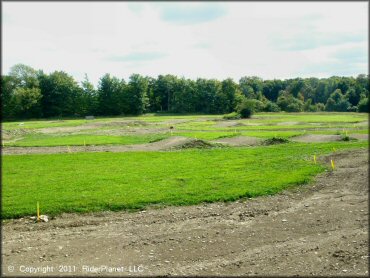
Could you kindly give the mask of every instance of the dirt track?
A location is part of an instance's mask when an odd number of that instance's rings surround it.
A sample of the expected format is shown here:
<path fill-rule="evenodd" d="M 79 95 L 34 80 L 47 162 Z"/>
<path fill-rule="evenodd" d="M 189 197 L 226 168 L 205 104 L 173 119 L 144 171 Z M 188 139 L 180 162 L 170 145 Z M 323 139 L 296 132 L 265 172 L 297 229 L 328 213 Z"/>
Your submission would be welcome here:
<path fill-rule="evenodd" d="M 58 265 L 76 266 L 76 271 L 68 274 L 77 275 L 98 274 L 82 271 L 82 266 L 97 267 L 104 265 L 110 267 L 131 266 L 131 271 L 140 264 L 141 275 L 325 275 L 367 275 L 368 263 L 368 149 L 333 154 L 337 169 L 333 173 L 327 172 L 319 176 L 314 184 L 304 186 L 273 196 L 263 197 L 225 204 L 217 203 L 186 207 L 170 207 L 162 209 L 150 209 L 146 212 L 128 213 L 123 212 L 80 215 L 69 214 L 60 216 L 50 222 L 41 224 L 29 223 L 25 220 L 16 220 L 3 224 L 3 274 L 20 275 L 19 266 L 54 266 L 55 270 L 45 275 L 65 275 L 69 273 L 59 273 Z M 130 275 L 126 268 L 123 273 L 116 272 L 110 273 L 103 271 L 100 275 Z M 14 266 L 14 272 L 7 271 L 9 266 Z M 326 164 L 331 158 L 327 157 L 322 159 Z"/>
<path fill-rule="evenodd" d="M 2 149 L 2 154 L 7 155 L 36 154 L 49 154 L 62 153 L 89 152 L 118 152 L 141 151 L 158 151 L 175 149 L 189 143 L 196 142 L 197 140 L 192 138 L 177 136 L 173 136 L 156 142 L 144 144 L 126 145 L 108 145 L 86 146 L 70 146 L 36 147 L 7 147 Z"/>

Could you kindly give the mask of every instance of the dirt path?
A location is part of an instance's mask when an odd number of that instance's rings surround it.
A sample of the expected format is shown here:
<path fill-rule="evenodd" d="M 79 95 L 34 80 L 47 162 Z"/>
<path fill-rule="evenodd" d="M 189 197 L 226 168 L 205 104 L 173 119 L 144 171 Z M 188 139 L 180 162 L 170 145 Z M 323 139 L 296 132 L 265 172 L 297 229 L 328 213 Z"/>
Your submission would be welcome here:
<path fill-rule="evenodd" d="M 52 273 L 50 269 L 47 275 L 97 275 L 88 271 L 86 267 L 124 267 L 122 273 L 101 271 L 101 275 L 193 275 L 361 275 L 367 275 L 368 263 L 368 150 L 358 150 L 345 153 L 337 153 L 331 157 L 335 159 L 337 171 L 324 173 L 317 178 L 315 183 L 284 192 L 281 194 L 225 204 L 217 203 L 185 207 L 170 207 L 162 209 L 152 209 L 136 213 L 114 212 L 80 215 L 70 214 L 62 215 L 47 223 L 28 223 L 24 220 L 16 220 L 3 224 L 3 274 L 21 275 L 20 268 L 24 271 L 26 267 L 55 267 Z M 75 272 L 67 273 L 58 273 L 59 265 L 76 267 Z M 328 164 L 330 157 L 320 159 Z M 143 272 L 133 273 L 135 267 Z M 8 267 L 14 267 L 14 272 L 9 272 Z"/>
<path fill-rule="evenodd" d="M 108 145 L 86 146 L 72 146 L 38 147 L 8 147 L 2 148 L 2 155 L 11 155 L 34 154 L 48 154 L 63 153 L 92 152 L 118 152 L 141 151 L 160 151 L 174 149 L 179 148 L 184 145 L 185 145 L 198 140 L 191 138 L 179 136 L 173 136 L 156 142 L 144 144 L 126 145 Z"/>
<path fill-rule="evenodd" d="M 338 135 L 330 135 L 312 134 L 306 134 L 308 135 L 296 136 L 291 138 L 292 141 L 308 143 L 315 142 L 327 142 L 340 141 L 342 140 L 342 136 Z"/>
<path fill-rule="evenodd" d="M 231 146 L 253 146 L 258 145 L 262 143 L 263 139 L 257 138 L 258 137 L 240 136 L 236 136 L 238 137 L 223 138 L 214 140 L 214 141 L 212 142 L 225 144 Z"/>

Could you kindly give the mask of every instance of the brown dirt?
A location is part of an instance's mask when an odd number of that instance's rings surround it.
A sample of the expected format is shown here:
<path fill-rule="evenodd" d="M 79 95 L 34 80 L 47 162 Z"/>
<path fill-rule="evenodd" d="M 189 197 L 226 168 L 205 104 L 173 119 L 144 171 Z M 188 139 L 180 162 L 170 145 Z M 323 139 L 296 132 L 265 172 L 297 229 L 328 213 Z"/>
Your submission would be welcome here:
<path fill-rule="evenodd" d="M 105 127 L 111 127 L 115 128 L 120 127 L 124 128 L 133 127 L 139 127 L 146 126 L 149 124 L 143 121 L 127 120 L 125 121 L 121 121 L 99 122 L 89 122 L 82 125 L 76 126 L 55 127 L 43 128 L 38 129 L 35 131 L 46 134 L 63 133 L 74 133 L 88 130 L 100 128 Z"/>
<path fill-rule="evenodd" d="M 86 146 L 71 146 L 68 149 L 68 146 L 42 147 L 8 147 L 2 148 L 2 154 L 5 155 L 38 154 L 48 154 L 63 153 L 92 152 L 118 152 L 141 151 L 161 151 L 174 149 L 178 149 L 183 147 L 190 143 L 198 140 L 186 137 L 176 136 L 172 136 L 163 140 L 151 143 L 144 144 L 126 145 L 108 145 Z"/>
<path fill-rule="evenodd" d="M 7 130 L 2 129 L 1 132 L 1 136 L 2 140 L 10 141 L 11 140 L 19 140 L 19 138 L 23 138 L 22 136 L 26 135 L 27 134 L 33 132 L 27 129 L 25 129 L 19 128 L 21 129 Z"/>
<path fill-rule="evenodd" d="M 134 273 L 127 272 L 127 267 L 141 266 L 143 270 L 142 275 L 263 275 L 282 275 L 286 276 L 299 275 L 323 275 L 330 276 L 355 275 L 368 276 L 368 149 L 343 153 L 335 153 L 331 157 L 319 158 L 324 163 L 328 163 L 330 158 L 335 159 L 337 168 L 334 172 L 327 172 L 317 177 L 315 183 L 288 190 L 278 195 L 262 197 L 230 203 L 217 203 L 183 207 L 170 207 L 133 213 L 121 212 L 109 212 L 79 215 L 75 214 L 64 214 L 46 223 L 33 223 L 23 219 L 7 221 L 3 226 L 3 259 L 2 269 L 3 275 L 31 275 L 20 271 L 20 266 L 39 267 L 53 266 L 54 270 L 44 275 L 98 275 L 81 269 L 84 265 L 89 266 L 126 267 L 123 273 L 101 271 L 101 275 L 129 275 Z M 76 267 L 76 271 L 69 273 L 58 273 L 60 265 Z M 42 272 L 36 275 L 43 276 Z"/>
<path fill-rule="evenodd" d="M 369 122 L 367 121 L 362 121 L 364 122 L 360 122 L 355 125 L 362 126 L 368 126 L 369 124 Z"/>
<path fill-rule="evenodd" d="M 259 145 L 263 140 L 259 138 L 255 137 L 241 136 L 236 136 L 238 137 L 223 138 L 214 140 L 214 141 L 212 142 L 219 143 L 231 146 L 252 146 Z"/>
<path fill-rule="evenodd" d="M 367 140 L 369 139 L 369 135 L 367 134 L 349 134 L 347 135 L 351 138 L 354 138 L 360 140 Z"/>
<path fill-rule="evenodd" d="M 280 122 L 275 125 L 282 126 L 288 126 L 297 125 L 301 123 L 294 121 L 289 121 L 285 122 Z"/>
<path fill-rule="evenodd" d="M 138 135 L 157 134 L 161 134 L 169 132 L 171 130 L 168 128 L 155 128 L 153 127 L 149 128 L 141 127 L 137 128 L 114 129 L 108 129 L 98 130 L 91 132 L 87 133 L 89 134 L 102 135 L 112 135 L 116 136 L 127 135 Z"/>
<path fill-rule="evenodd" d="M 324 142 L 329 142 L 338 141 L 342 140 L 342 136 L 338 135 L 326 135 L 312 134 L 309 134 L 300 136 L 292 137 L 291 139 L 292 141 L 309 143 Z"/>

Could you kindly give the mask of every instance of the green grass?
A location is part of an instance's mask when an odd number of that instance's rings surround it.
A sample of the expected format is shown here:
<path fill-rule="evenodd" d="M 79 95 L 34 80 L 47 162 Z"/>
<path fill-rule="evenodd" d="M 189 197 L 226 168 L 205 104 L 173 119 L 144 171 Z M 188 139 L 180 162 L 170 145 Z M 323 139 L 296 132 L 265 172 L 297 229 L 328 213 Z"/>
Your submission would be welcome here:
<path fill-rule="evenodd" d="M 2 186 L 3 218 L 13 218 L 35 214 L 36 202 L 40 202 L 41 214 L 55 215 L 64 212 L 80 212 L 129 209 L 139 209 L 151 204 L 168 205 L 183 205 L 196 204 L 201 202 L 230 201 L 243 197 L 251 197 L 279 192 L 288 187 L 309 182 L 313 176 L 325 169 L 323 165 L 313 164 L 311 160 L 313 154 L 320 155 L 329 153 L 334 146 L 337 150 L 351 148 L 368 147 L 367 142 L 337 142 L 333 143 L 308 144 L 292 143 L 279 145 L 249 148 L 237 148 L 202 150 L 190 150 L 170 152 L 95 153 L 88 153 L 3 156 L 3 181 Z"/>
<path fill-rule="evenodd" d="M 121 145 L 136 144 L 147 143 L 161 140 L 162 139 L 167 138 L 170 134 L 161 134 L 139 135 L 114 136 L 108 135 L 81 135 L 83 134 L 72 135 L 56 136 L 41 134 L 28 134 L 22 139 L 14 142 L 6 143 L 6 146 L 31 147 L 60 146 L 69 146 L 88 145 Z"/>
<path fill-rule="evenodd" d="M 211 132 L 206 132 L 198 131 L 200 132 L 195 131 L 193 132 L 178 132 L 172 133 L 175 135 L 188 137 L 205 140 L 213 140 L 221 138 L 232 137 L 237 136 L 242 134 L 239 132 L 235 133 L 234 131 L 226 132 L 217 132 L 219 131 Z"/>
<path fill-rule="evenodd" d="M 281 112 L 279 113 L 259 113 L 255 114 L 255 118 L 262 121 L 271 123 L 276 122 L 280 122 L 295 121 L 300 122 L 321 123 L 342 123 L 340 122 L 353 123 L 360 122 L 368 120 L 368 113 L 345 113 L 325 112 L 303 113 L 287 113 Z"/>
<path fill-rule="evenodd" d="M 7 130 L 22 129 L 36 129 L 40 128 L 61 127 L 70 127 L 84 125 L 82 124 L 88 123 L 88 121 L 81 119 L 77 119 L 79 120 L 42 120 L 28 121 L 6 122 L 2 123 L 2 128 Z"/>
<path fill-rule="evenodd" d="M 270 138 L 274 137 L 289 138 L 291 137 L 306 134 L 302 131 L 244 131 L 240 133 L 243 134 L 241 135 L 248 136 L 262 138 Z"/>

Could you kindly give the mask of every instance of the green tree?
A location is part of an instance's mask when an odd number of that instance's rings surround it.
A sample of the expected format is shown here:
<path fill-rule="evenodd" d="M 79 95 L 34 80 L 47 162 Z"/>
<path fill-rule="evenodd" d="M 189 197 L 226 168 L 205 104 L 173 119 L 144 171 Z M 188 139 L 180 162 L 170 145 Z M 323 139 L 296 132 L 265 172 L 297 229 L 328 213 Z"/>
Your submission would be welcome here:
<path fill-rule="evenodd" d="M 268 112 L 280 112 L 281 110 L 279 106 L 275 103 L 271 101 L 267 101 L 266 103 L 265 101 L 265 107 L 264 105 L 263 111 Z"/>
<path fill-rule="evenodd" d="M 38 88 L 39 86 L 38 73 L 36 70 L 29 66 L 22 64 L 17 64 L 10 68 L 9 77 L 10 75 L 13 79 L 14 84 L 15 82 L 15 87 L 30 88 Z"/>
<path fill-rule="evenodd" d="M 252 77 L 242 77 L 239 81 L 239 86 L 243 94 L 248 98 L 256 98 L 258 93 L 261 93 L 263 89 L 263 81 L 261 78 L 254 76 Z"/>
<path fill-rule="evenodd" d="M 124 95 L 128 105 L 129 109 L 128 114 L 139 115 L 145 111 L 149 104 L 147 94 L 148 83 L 148 79 L 138 74 L 134 74 L 130 76 L 128 84 Z"/>
<path fill-rule="evenodd" d="M 62 71 L 56 71 L 48 75 L 41 72 L 39 75 L 39 80 L 42 97 L 42 105 L 43 115 L 46 117 L 52 117 L 57 116 L 61 117 L 66 116 L 73 116 L 78 115 L 82 112 L 79 109 L 82 91 L 78 84 L 73 77 Z"/>
<path fill-rule="evenodd" d="M 13 107 L 14 111 L 13 112 L 16 117 L 21 118 L 31 118 L 40 117 L 42 112 L 40 101 L 42 97 L 40 88 L 27 88 L 19 87 L 14 90 L 13 97 Z"/>
<path fill-rule="evenodd" d="M 342 93 L 340 89 L 336 89 L 330 96 L 325 106 L 325 110 L 328 111 L 334 111 L 343 112 L 348 111 L 351 105 L 350 104 Z"/>
<path fill-rule="evenodd" d="M 361 100 L 358 105 L 358 112 L 365 112 L 369 113 L 369 100 L 368 98 L 365 98 L 361 99 Z"/>
<path fill-rule="evenodd" d="M 289 92 L 285 91 L 280 91 L 279 96 L 277 100 L 277 104 L 280 108 L 282 111 L 291 112 L 301 112 L 303 109 L 303 102 L 300 100 L 294 97 Z"/>
<path fill-rule="evenodd" d="M 218 113 L 223 113 L 223 114 L 232 112 L 236 107 L 237 103 L 236 101 L 238 90 L 239 92 L 238 85 L 230 78 L 227 79 L 222 81 L 221 86 L 221 91 L 218 92 L 215 99 L 215 103 L 218 108 L 217 114 Z"/>
<path fill-rule="evenodd" d="M 1 77 L 1 114 L 4 119 L 8 119 L 14 117 L 14 108 L 13 93 L 16 87 L 16 83 L 14 79 L 14 77 L 7 75 Z"/>
<path fill-rule="evenodd" d="M 97 91 L 94 86 L 89 80 L 87 75 L 85 75 L 85 79 L 81 82 L 81 86 L 82 90 L 80 107 L 81 115 L 93 115 L 97 113 L 99 108 L 98 92 Z"/>
<path fill-rule="evenodd" d="M 118 115 L 124 113 L 129 113 L 129 110 L 127 98 L 125 96 L 125 84 L 124 80 L 120 81 L 117 77 L 111 77 L 110 74 L 106 74 L 99 80 L 98 91 L 98 101 L 99 103 L 98 114 L 103 115 Z"/>

